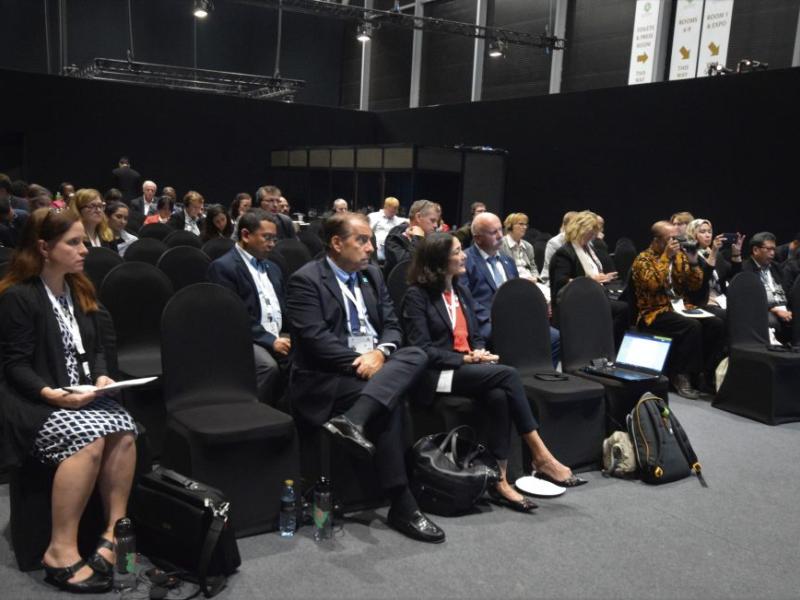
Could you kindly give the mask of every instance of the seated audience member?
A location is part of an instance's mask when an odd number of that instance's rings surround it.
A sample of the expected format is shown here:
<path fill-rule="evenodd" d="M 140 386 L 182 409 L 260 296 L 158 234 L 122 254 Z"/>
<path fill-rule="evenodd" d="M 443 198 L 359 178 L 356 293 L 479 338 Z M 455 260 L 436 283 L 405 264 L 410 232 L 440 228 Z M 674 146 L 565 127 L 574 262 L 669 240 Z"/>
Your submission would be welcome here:
<path fill-rule="evenodd" d="M 703 270 L 703 284 L 697 291 L 688 293 L 685 300 L 691 304 L 714 314 L 722 319 L 726 319 L 726 299 L 725 292 L 729 281 L 742 270 L 742 246 L 744 239 L 743 235 L 737 233 L 737 238 L 731 247 L 731 261 L 726 260 L 721 251 L 724 243 L 724 233 L 714 237 L 712 223 L 706 219 L 695 219 L 689 223 L 686 229 L 687 240 L 697 242 L 699 263 Z"/>
<path fill-rule="evenodd" d="M 93 286 L 82 271 L 87 249 L 84 245 L 85 231 L 75 212 L 40 209 L 31 216 L 16 256 L 0 285 L 0 395 L 3 399 L 5 457 L 9 464 L 20 465 L 30 458 L 55 468 L 51 492 L 51 538 L 42 560 L 48 583 L 69 592 L 102 592 L 111 589 L 115 551 L 113 532 L 115 522 L 126 515 L 136 458 L 134 421 L 114 399 L 103 395 L 102 388 L 114 382 L 107 376 L 106 362 L 96 320 L 97 304 Z M 102 498 L 106 522 L 95 552 L 84 561 L 77 545 L 80 518 L 95 487 Z M 70 392 L 64 388 L 92 383 L 98 391 Z"/>
<path fill-rule="evenodd" d="M 26 195 L 21 196 L 15 193 L 14 185 L 8 176 L 0 172 L 0 201 L 8 199 L 11 209 L 27 211 L 28 209 L 28 203 Z M 27 195 L 27 184 L 25 184 L 24 190 Z"/>
<path fill-rule="evenodd" d="M 170 198 L 173 204 L 175 204 L 177 200 L 177 194 L 175 188 L 170 186 L 165 186 L 162 190 L 162 196 L 166 196 Z"/>
<path fill-rule="evenodd" d="M 138 240 L 138 237 L 128 232 L 126 229 L 128 223 L 129 207 L 120 200 L 112 202 L 106 206 L 105 212 L 108 224 L 113 234 L 113 239 L 110 244 L 110 247 L 118 252 L 123 257 L 127 249 L 132 243 Z"/>
<path fill-rule="evenodd" d="M 230 206 L 229 215 L 234 227 L 234 236 L 236 236 L 236 227 L 240 216 L 248 211 L 252 206 L 252 199 L 251 195 L 245 192 L 237 194 Z"/>
<path fill-rule="evenodd" d="M 156 194 L 157 187 L 155 182 L 148 180 L 142 184 L 142 195 L 131 200 L 130 206 L 133 211 L 136 211 L 145 218 L 155 213 L 157 209 Z"/>
<path fill-rule="evenodd" d="M 81 220 L 85 234 L 85 244 L 89 247 L 111 247 L 111 243 L 115 236 L 109 226 L 104 212 L 105 204 L 98 190 L 89 188 L 80 189 L 73 194 L 69 207 Z"/>
<path fill-rule="evenodd" d="M 536 282 L 541 281 L 538 269 L 535 262 L 534 249 L 530 242 L 526 241 L 524 237 L 529 227 L 529 219 L 525 213 L 512 213 L 505 218 L 504 225 L 505 233 L 500 251 L 504 255 L 512 259 L 517 268 L 520 277 Z"/>
<path fill-rule="evenodd" d="M 348 212 L 348 204 L 346 200 L 342 198 L 337 198 L 339 199 L 334 200 L 332 207 L 332 214 L 340 213 L 344 213 Z"/>
<path fill-rule="evenodd" d="M 532 510 L 536 506 L 518 493 L 505 479 L 510 443 L 511 422 L 531 451 L 534 470 L 543 478 L 558 484 L 572 487 L 586 482 L 577 478 L 551 454 L 542 441 L 518 372 L 512 367 L 496 364 L 498 357 L 486 351 L 486 341 L 480 336 L 473 299 L 469 291 L 459 280 L 465 275 L 465 255 L 457 238 L 445 233 L 434 233 L 422 242 L 414 256 L 408 277 L 410 284 L 402 303 L 402 317 L 408 343 L 425 350 L 428 358 L 429 377 L 421 379 L 423 389 L 412 397 L 426 405 L 432 402 L 440 383 L 451 393 L 480 399 L 487 410 L 486 418 L 488 447 L 500 466 L 501 480 L 490 493 L 493 498 L 514 509 L 525 512 Z M 450 384 L 439 382 L 443 377 Z"/>
<path fill-rule="evenodd" d="M 280 213 L 287 216 L 291 219 L 291 213 L 290 215 L 291 208 L 287 198 L 282 196 L 279 198 L 278 209 Z"/>
<path fill-rule="evenodd" d="M 204 219 L 203 214 L 205 201 L 202 195 L 195 191 L 190 190 L 183 196 L 183 210 L 172 215 L 166 223 L 175 230 L 182 230 L 189 231 L 199 236 L 201 231 L 204 226 Z"/>
<path fill-rule="evenodd" d="M 566 228 L 569 222 L 577 213 L 576 211 L 568 211 L 563 215 L 562 222 L 559 234 L 549 239 L 546 244 L 542 270 L 540 271 L 542 280 L 548 283 L 550 274 L 550 262 L 554 254 L 565 242 L 565 234 Z"/>
<path fill-rule="evenodd" d="M 123 202 L 123 194 L 119 189 L 111 188 L 104 193 L 103 199 L 107 206 L 114 202 Z"/>
<path fill-rule="evenodd" d="M 686 238 L 686 230 L 690 222 L 694 220 L 694 218 L 692 214 L 686 211 L 682 211 L 673 214 L 670 219 L 671 224 L 676 227 L 676 237 L 678 240 L 682 240 Z"/>
<path fill-rule="evenodd" d="M 437 211 L 437 225 L 435 229 L 436 232 L 450 232 L 450 226 L 444 222 L 442 216 L 443 211 L 440 204 L 434 202 L 434 205 Z"/>
<path fill-rule="evenodd" d="M 62 182 L 59 186 L 59 191 L 57 196 L 60 196 L 64 203 L 63 209 L 69 206 L 75 193 L 75 188 L 72 183 L 66 182 Z"/>
<path fill-rule="evenodd" d="M 800 275 L 800 255 L 788 260 L 781 265 L 783 276 L 782 285 L 784 290 L 787 295 L 790 294 Z"/>
<path fill-rule="evenodd" d="M 759 232 L 752 237 L 750 242 L 751 256 L 742 264 L 742 271 L 758 273 L 766 291 L 769 314 L 769 327 L 773 329 L 777 340 L 783 344 L 790 344 L 792 337 L 792 323 L 793 315 L 788 306 L 787 297 L 789 291 L 783 288 L 783 274 L 781 268 L 773 260 L 776 247 L 776 238 L 771 232 Z"/>
<path fill-rule="evenodd" d="M 592 244 L 601 227 L 597 215 L 590 211 L 581 211 L 570 219 L 565 230 L 565 244 L 554 253 L 550 263 L 550 277 L 551 297 L 554 310 L 557 310 L 560 291 L 573 279 L 583 276 L 588 277 L 604 286 L 616 280 L 617 272 L 606 273 L 602 263 L 598 257 Z M 630 311 L 627 303 L 608 297 L 613 322 L 615 346 L 618 348 L 630 323 Z"/>
<path fill-rule="evenodd" d="M 603 267 L 604 272 L 609 273 L 617 271 L 616 267 L 612 258 L 605 240 L 605 235 L 604 230 L 605 224 L 605 220 L 601 215 L 595 214 L 600 227 L 599 231 L 591 243 L 592 248 Z"/>
<path fill-rule="evenodd" d="M 385 244 L 387 236 L 392 229 L 400 224 L 407 223 L 408 219 L 398 216 L 397 213 L 400 205 L 398 199 L 393 197 L 387 197 L 384 201 L 384 205 L 382 210 L 370 213 L 368 217 L 377 245 L 377 257 L 382 263 L 385 259 Z"/>
<path fill-rule="evenodd" d="M 174 204 L 171 197 L 165 195 L 158 198 L 157 203 L 157 212 L 144 218 L 143 224 L 146 225 L 156 223 L 168 223 L 173 213 L 173 208 Z"/>
<path fill-rule="evenodd" d="M 51 191 L 43 186 L 33 183 L 29 184 L 27 197 L 30 205 L 30 200 L 38 196 L 47 196 L 50 200 L 50 206 L 60 211 L 59 207 L 53 206 L 54 197 Z M 62 207 L 63 210 L 63 204 Z"/>
<path fill-rule="evenodd" d="M 403 223 L 392 229 L 386 238 L 385 247 L 385 257 L 384 272 L 387 276 L 395 266 L 401 262 L 411 259 L 414 249 L 424 237 L 434 232 L 437 224 L 438 216 L 434 203 L 427 200 L 418 200 L 410 206 L 408 223 Z"/>
<path fill-rule="evenodd" d="M 404 457 L 405 440 L 403 429 L 405 396 L 425 370 L 428 358 L 422 350 L 412 347 L 401 348 L 403 333 L 379 269 L 370 263 L 372 231 L 366 216 L 353 213 L 336 213 L 325 221 L 323 232 L 327 255 L 300 268 L 288 281 L 287 312 L 293 337 L 293 350 L 289 394 L 295 417 L 312 425 L 322 426 L 333 436 L 364 456 L 374 456 L 381 484 L 391 502 L 387 520 L 393 528 L 414 539 L 427 542 L 443 542 L 445 533 L 421 512 L 409 488 Z"/>
<path fill-rule="evenodd" d="M 200 240 L 204 243 L 212 239 L 224 238 L 227 239 L 231 238 L 233 231 L 233 226 L 223 206 L 219 204 L 212 204 L 207 207 L 203 228 Z"/>
<path fill-rule="evenodd" d="M 292 345 L 289 337 L 281 332 L 289 330 L 286 316 L 284 286 L 280 268 L 266 257 L 274 247 L 277 237 L 277 225 L 275 216 L 261 209 L 253 209 L 240 216 L 238 244 L 228 252 L 211 263 L 208 272 L 209 281 L 231 289 L 242 299 L 250 316 L 258 393 L 262 402 L 276 404 L 282 367 L 286 370 L 288 366 L 287 358 Z"/>
<path fill-rule="evenodd" d="M 11 200 L 10 196 L 6 196 L 0 199 L 0 245 L 7 247 L 14 248 L 18 246 L 25 223 L 28 219 L 28 214 L 25 210 L 16 209 L 11 206 Z"/>
<path fill-rule="evenodd" d="M 724 323 L 719 317 L 694 318 L 678 313 L 685 296 L 700 289 L 703 281 L 703 270 L 698 263 L 697 252 L 684 251 L 677 237 L 677 227 L 666 221 L 658 221 L 651 228 L 653 239 L 650 247 L 638 255 L 634 261 L 631 270 L 639 316 L 639 327 L 672 338 L 672 345 L 668 359 L 670 380 L 677 393 L 685 398 L 697 399 L 700 394 L 692 382 L 692 375 L 697 379 L 702 391 L 713 391 L 713 376 L 717 365 L 722 356 Z"/>
<path fill-rule="evenodd" d="M 479 202 L 473 202 L 470 206 L 470 219 L 454 232 L 454 234 L 460 241 L 463 248 L 469 247 L 472 243 L 471 223 L 475 216 L 487 210 L 485 203 L 477 201 Z"/>
<path fill-rule="evenodd" d="M 281 190 L 275 186 L 267 185 L 259 188 L 256 193 L 257 206 L 276 216 L 278 228 L 277 236 L 279 240 L 286 239 L 296 239 L 296 235 L 295 226 L 292 220 L 279 212 L 279 204 L 281 196 Z"/>
<path fill-rule="evenodd" d="M 782 263 L 797 257 L 800 256 L 800 232 L 797 232 L 789 242 L 781 245 L 776 248 L 775 257 L 775 262 Z"/>
<path fill-rule="evenodd" d="M 52 204 L 52 199 L 50 195 L 44 194 L 40 194 L 28 198 L 29 210 L 28 212 L 31 213 L 36 210 L 40 208 L 51 208 Z"/>
<path fill-rule="evenodd" d="M 471 226 L 473 245 L 466 250 L 466 283 L 476 303 L 477 309 L 476 313 L 481 337 L 486 340 L 491 340 L 491 306 L 497 290 L 506 280 L 519 277 L 519 273 L 513 260 L 500 253 L 503 235 L 499 218 L 492 213 L 482 212 L 476 215 Z M 554 367 L 558 365 L 560 353 L 560 335 L 557 329 L 550 327 L 550 340 Z"/>

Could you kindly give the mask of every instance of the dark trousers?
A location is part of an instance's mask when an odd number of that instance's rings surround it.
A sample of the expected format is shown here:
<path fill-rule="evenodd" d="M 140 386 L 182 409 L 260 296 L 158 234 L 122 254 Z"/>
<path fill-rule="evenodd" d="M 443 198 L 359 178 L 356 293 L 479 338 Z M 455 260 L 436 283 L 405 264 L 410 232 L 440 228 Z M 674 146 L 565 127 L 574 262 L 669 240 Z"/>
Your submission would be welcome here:
<path fill-rule="evenodd" d="M 775 332 L 775 336 L 780 343 L 784 344 L 792 344 L 792 321 L 787 322 L 780 319 L 773 313 L 769 311 L 768 316 L 768 327 L 773 328 Z M 793 318 L 796 318 L 793 314 Z"/>
<path fill-rule="evenodd" d="M 613 299 L 609 299 L 612 317 L 615 348 L 619 349 L 623 338 L 630 325 L 630 308 L 627 302 Z"/>
<path fill-rule="evenodd" d="M 683 374 L 712 373 L 721 359 L 724 340 L 724 322 L 717 316 L 700 319 L 689 318 L 670 311 L 658 315 L 649 327 L 642 325 L 642 329 L 667 336 L 673 339 L 668 360 L 668 371 L 670 375 Z"/>
<path fill-rule="evenodd" d="M 337 382 L 332 416 L 343 414 L 361 397 L 367 397 L 381 404 L 385 410 L 366 425 L 365 434 L 376 448 L 375 459 L 383 489 L 408 485 L 404 456 L 405 443 L 404 424 L 404 395 L 426 368 L 427 360 L 426 354 L 418 348 L 411 347 L 398 350 L 392 354 L 381 369 L 370 380 L 364 380 L 355 376 L 335 375 Z"/>
<path fill-rule="evenodd" d="M 483 404 L 487 412 L 486 432 L 488 448 L 497 460 L 504 460 L 508 459 L 510 448 L 510 433 L 512 421 L 520 435 L 533 431 L 539 427 L 533 415 L 518 372 L 513 367 L 495 364 L 466 364 L 454 371 L 452 390 L 454 395 L 473 397 Z"/>

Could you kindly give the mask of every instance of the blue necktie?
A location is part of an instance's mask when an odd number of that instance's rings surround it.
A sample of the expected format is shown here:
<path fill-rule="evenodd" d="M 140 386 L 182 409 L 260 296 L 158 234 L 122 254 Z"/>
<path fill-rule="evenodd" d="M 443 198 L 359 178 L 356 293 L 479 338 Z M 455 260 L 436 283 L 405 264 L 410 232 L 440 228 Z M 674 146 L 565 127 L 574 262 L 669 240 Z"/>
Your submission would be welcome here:
<path fill-rule="evenodd" d="M 347 298 L 350 326 L 352 335 L 358 335 L 360 332 L 360 325 L 357 307 L 353 301 L 349 297 Z M 354 273 L 350 275 L 347 281 L 347 286 L 354 299 L 355 297 L 355 284 L 357 275 Z"/>
<path fill-rule="evenodd" d="M 487 261 L 488 261 L 492 275 L 497 287 L 499 287 L 503 282 L 502 276 L 499 271 L 498 260 L 498 256 L 491 256 L 493 257 L 488 257 Z"/>
<path fill-rule="evenodd" d="M 267 273 L 267 264 L 266 260 L 260 260 L 252 256 L 251 262 L 255 269 L 260 273 Z"/>

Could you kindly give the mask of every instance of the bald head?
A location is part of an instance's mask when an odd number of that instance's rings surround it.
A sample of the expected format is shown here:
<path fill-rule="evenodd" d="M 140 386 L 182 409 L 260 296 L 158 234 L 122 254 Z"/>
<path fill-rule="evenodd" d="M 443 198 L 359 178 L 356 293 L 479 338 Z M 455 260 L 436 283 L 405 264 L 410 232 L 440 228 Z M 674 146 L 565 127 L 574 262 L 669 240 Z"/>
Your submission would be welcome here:
<path fill-rule="evenodd" d="M 493 256 L 499 251 L 502 241 L 503 231 L 501 222 L 497 215 L 489 212 L 483 212 L 474 216 L 471 226 L 471 230 L 474 242 L 478 247 L 491 256 Z"/>
<path fill-rule="evenodd" d="M 677 227 L 670 222 L 661 220 L 654 223 L 651 228 L 651 232 L 653 236 L 652 247 L 659 253 L 664 251 L 669 243 L 677 234 Z"/>

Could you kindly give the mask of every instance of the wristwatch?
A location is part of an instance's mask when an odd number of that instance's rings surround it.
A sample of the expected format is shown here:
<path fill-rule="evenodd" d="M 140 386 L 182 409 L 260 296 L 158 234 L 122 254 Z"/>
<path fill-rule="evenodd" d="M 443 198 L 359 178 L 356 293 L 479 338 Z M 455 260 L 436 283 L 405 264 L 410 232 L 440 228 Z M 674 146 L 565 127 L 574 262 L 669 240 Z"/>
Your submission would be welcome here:
<path fill-rule="evenodd" d="M 381 351 L 386 359 L 389 357 L 391 352 L 388 346 L 382 345 L 384 346 L 379 346 L 377 349 Z"/>

